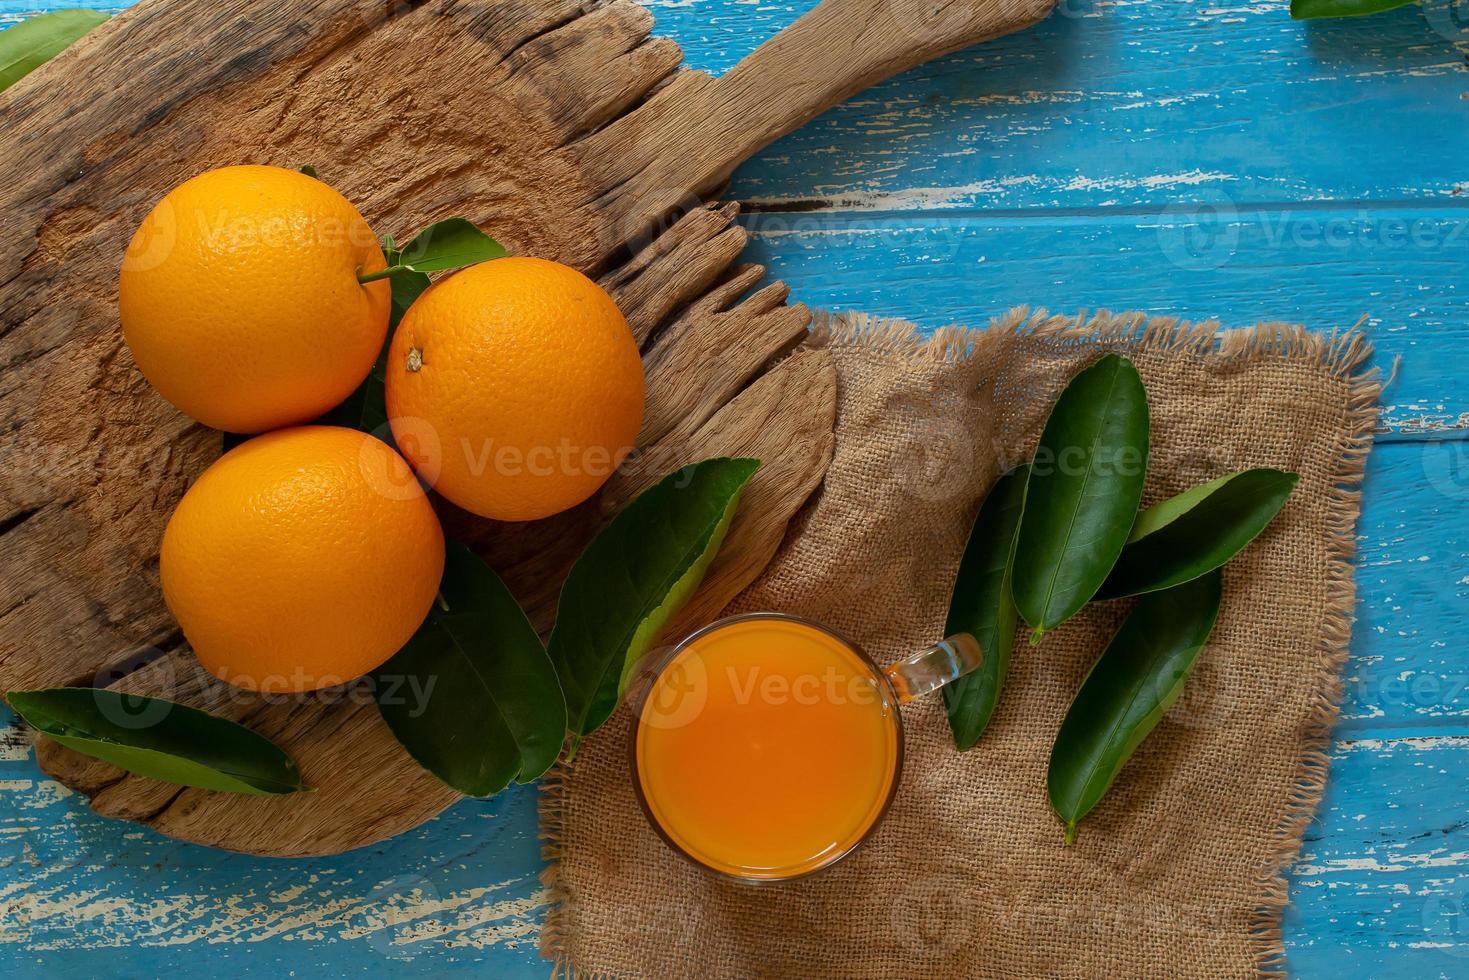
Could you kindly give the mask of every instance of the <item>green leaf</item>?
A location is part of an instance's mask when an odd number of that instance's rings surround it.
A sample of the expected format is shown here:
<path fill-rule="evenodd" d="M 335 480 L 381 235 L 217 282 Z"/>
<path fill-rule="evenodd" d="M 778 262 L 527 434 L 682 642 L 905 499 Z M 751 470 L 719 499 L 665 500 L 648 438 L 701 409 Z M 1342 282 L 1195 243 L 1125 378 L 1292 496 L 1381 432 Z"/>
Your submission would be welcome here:
<path fill-rule="evenodd" d="M 1176 520 L 1238 474 L 1228 474 L 1212 481 L 1201 484 L 1156 504 L 1138 514 L 1127 540 L 1131 544 Z"/>
<path fill-rule="evenodd" d="M 1012 592 L 1018 611 L 1033 629 L 1032 642 L 1070 617 L 1096 594 L 1119 556 L 1135 520 L 1145 478 L 1149 436 L 1149 413 L 1145 389 L 1134 365 L 1125 358 L 1110 352 L 1075 376 L 1054 404 L 1032 463 L 1012 573 Z"/>
<path fill-rule="evenodd" d="M 390 261 L 390 265 L 403 265 L 422 273 L 458 268 L 501 257 L 507 253 L 505 248 L 465 218 L 455 217 L 438 222 L 421 232 L 402 249 L 401 256 L 397 261 Z"/>
<path fill-rule="evenodd" d="M 716 458 L 689 466 L 670 475 L 632 501 L 596 536 L 572 568 L 564 585 L 548 648 L 566 695 L 570 730 L 575 738 L 590 734 L 611 715 L 633 669 L 675 611 L 697 587 L 722 542 L 742 489 L 761 464 L 755 459 Z"/>
<path fill-rule="evenodd" d="M 1151 592 L 1187 582 L 1225 564 L 1259 535 L 1284 505 L 1298 480 L 1297 474 L 1271 469 L 1250 469 L 1212 481 L 1154 505 L 1139 516 L 1133 535 L 1096 598 L 1108 599 Z"/>
<path fill-rule="evenodd" d="M 972 747 L 984 732 L 997 705 L 1009 665 L 1017 619 L 1010 588 L 1010 574 L 1016 535 L 1024 505 L 1029 466 L 1022 465 L 999 477 L 980 507 L 958 570 L 945 627 L 945 636 L 966 632 L 976 638 L 984 655 L 979 667 L 942 689 L 949 721 L 956 745 L 961 751 Z"/>
<path fill-rule="evenodd" d="M 422 271 L 413 271 L 393 275 L 391 279 L 391 303 L 388 336 L 389 341 L 405 313 L 412 304 L 431 284 L 431 279 Z M 385 254 L 389 265 L 401 264 L 402 256 L 391 244 L 391 237 L 386 240 Z M 387 344 L 383 346 L 385 355 Z"/>
<path fill-rule="evenodd" d="M 1187 676 L 1212 631 L 1220 607 L 1222 574 L 1217 570 L 1191 582 L 1142 597 L 1083 682 L 1065 716 L 1052 749 L 1048 775 L 1050 805 L 1066 826 L 1065 840 L 1068 845 L 1075 840 L 1077 824 L 1099 802 L 1135 750 L 1181 693 Z"/>
<path fill-rule="evenodd" d="M 1361 16 L 1378 13 L 1408 5 L 1416 0 L 1291 0 L 1290 14 L 1293 19 L 1307 19 Z"/>
<path fill-rule="evenodd" d="M 318 173 L 314 166 L 309 164 L 307 164 L 298 168 L 299 172 L 314 179 L 320 180 Z"/>
<path fill-rule="evenodd" d="M 31 18 L 0 32 L 0 92 L 58 54 L 99 24 L 109 19 L 109 15 L 98 11 L 83 9 L 64 9 Z"/>
<path fill-rule="evenodd" d="M 529 782 L 552 766 L 564 741 L 566 710 L 556 673 L 535 630 L 501 579 L 462 543 L 446 543 L 446 561 L 439 599 L 420 628 L 404 647 L 373 674 L 379 711 L 399 742 L 419 764 L 454 789 L 469 796 L 484 797 L 500 791 L 512 781 Z"/>
<path fill-rule="evenodd" d="M 70 749 L 108 762 L 136 774 L 184 786 L 257 795 L 282 794 L 305 790 L 294 762 L 270 740 L 234 722 L 174 702 L 102 689 L 68 687 L 10 692 L 5 696 L 15 711 L 32 727 Z"/>

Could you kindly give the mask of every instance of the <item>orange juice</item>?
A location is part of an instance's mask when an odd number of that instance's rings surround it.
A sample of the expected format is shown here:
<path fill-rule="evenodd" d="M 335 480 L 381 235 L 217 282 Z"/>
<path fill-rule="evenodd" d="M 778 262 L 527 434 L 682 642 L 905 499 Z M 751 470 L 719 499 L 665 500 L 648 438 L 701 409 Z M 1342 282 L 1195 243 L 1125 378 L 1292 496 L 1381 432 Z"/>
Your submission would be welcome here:
<path fill-rule="evenodd" d="M 901 735 L 893 695 L 863 655 L 827 631 L 790 618 L 762 615 L 719 624 L 683 645 L 652 682 L 636 722 L 635 755 L 638 788 L 653 821 L 674 846 L 710 869 L 741 878 L 772 879 L 794 877 L 828 866 L 859 844 L 886 809 L 900 765 Z"/>

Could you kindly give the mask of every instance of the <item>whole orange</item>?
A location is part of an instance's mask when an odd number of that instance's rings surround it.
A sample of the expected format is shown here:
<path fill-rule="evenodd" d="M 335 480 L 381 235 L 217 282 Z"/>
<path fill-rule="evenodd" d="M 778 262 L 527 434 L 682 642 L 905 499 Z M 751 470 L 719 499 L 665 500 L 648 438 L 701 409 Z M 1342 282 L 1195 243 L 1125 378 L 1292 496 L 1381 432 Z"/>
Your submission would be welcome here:
<path fill-rule="evenodd" d="M 119 305 L 123 336 L 145 378 L 177 408 L 210 427 L 248 434 L 312 420 L 344 400 L 366 378 L 385 340 L 392 288 L 385 279 L 362 285 L 357 276 L 386 268 L 383 253 L 369 226 L 347 199 L 321 181 L 292 170 L 265 166 L 233 166 L 205 172 L 176 187 L 145 217 L 126 250 L 120 274 Z"/>
<path fill-rule="evenodd" d="M 622 314 L 608 294 L 580 272 L 559 263 L 536 258 L 512 257 L 481 263 L 439 281 L 422 294 L 404 314 L 388 350 L 385 399 L 395 441 L 422 477 L 449 500 L 477 515 L 508 521 L 534 520 L 570 508 L 593 495 L 635 444 L 644 411 L 644 378 L 637 344 Z"/>
<path fill-rule="evenodd" d="M 160 568 L 164 598 L 201 663 L 213 674 L 238 687 L 269 692 L 308 691 L 345 682 L 373 670 L 394 654 L 422 624 L 437 593 L 444 566 L 444 539 L 438 519 L 411 469 L 389 446 L 365 433 L 338 427 L 312 426 L 279 430 L 245 442 L 211 465 L 182 497 L 164 532 Z"/>

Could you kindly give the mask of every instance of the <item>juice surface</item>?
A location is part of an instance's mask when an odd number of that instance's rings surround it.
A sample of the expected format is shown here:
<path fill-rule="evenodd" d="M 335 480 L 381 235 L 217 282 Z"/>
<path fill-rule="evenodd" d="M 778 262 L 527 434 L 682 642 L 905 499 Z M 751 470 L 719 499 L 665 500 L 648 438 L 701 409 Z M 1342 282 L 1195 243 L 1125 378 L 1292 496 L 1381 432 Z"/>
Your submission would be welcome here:
<path fill-rule="evenodd" d="M 686 646 L 658 677 L 640 715 L 636 748 L 641 789 L 655 820 L 687 853 L 713 869 L 746 877 L 783 878 L 815 870 L 838 858 L 856 843 L 881 814 L 897 771 L 899 748 L 896 707 L 886 703 L 868 665 L 844 643 L 814 627 L 779 619 L 749 619 L 715 629 Z"/>

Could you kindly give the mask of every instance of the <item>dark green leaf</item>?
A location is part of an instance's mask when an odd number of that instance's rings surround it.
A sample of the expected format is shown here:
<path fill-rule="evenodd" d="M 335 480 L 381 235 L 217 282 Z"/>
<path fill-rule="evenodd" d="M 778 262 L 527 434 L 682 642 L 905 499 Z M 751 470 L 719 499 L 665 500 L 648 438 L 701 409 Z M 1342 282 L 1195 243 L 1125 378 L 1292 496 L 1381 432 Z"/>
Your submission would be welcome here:
<path fill-rule="evenodd" d="M 28 19 L 0 32 L 0 92 L 65 49 L 97 25 L 109 19 L 109 15 L 89 9 L 67 9 L 52 12 Z"/>
<path fill-rule="evenodd" d="M 1164 589 L 1193 579 L 1226 563 L 1260 534 L 1285 503 L 1297 481 L 1298 475 L 1273 469 L 1253 469 L 1232 474 L 1167 499 L 1140 514 L 1129 541 L 1096 598 L 1107 599 Z"/>
<path fill-rule="evenodd" d="M 1131 544 L 1172 522 L 1193 508 L 1237 474 L 1229 474 L 1200 484 L 1156 504 L 1139 513 L 1128 536 L 1127 543 Z"/>
<path fill-rule="evenodd" d="M 1048 777 L 1050 805 L 1066 825 L 1066 844 L 1074 841 L 1077 824 L 1101 799 L 1140 743 L 1150 733 L 1179 694 L 1214 625 L 1220 607 L 1222 574 L 1217 570 L 1188 583 L 1143 596 L 1086 677 L 1065 716 L 1052 749 Z"/>
<path fill-rule="evenodd" d="M 973 746 L 985 730 L 995 709 L 1007 673 L 1016 626 L 1016 612 L 1010 592 L 1010 572 L 1015 539 L 1024 505 L 1028 466 L 1021 465 L 1000 477 L 987 495 L 976 518 L 956 578 L 945 627 L 945 636 L 966 632 L 976 638 L 984 655 L 980 667 L 942 689 L 949 721 L 957 747 L 962 751 Z"/>
<path fill-rule="evenodd" d="M 1381 12 L 1408 5 L 1415 0 L 1291 0 L 1290 12 L 1292 19 L 1308 19 L 1362 16 Z"/>
<path fill-rule="evenodd" d="M 320 179 L 317 171 L 314 166 L 308 164 L 300 167 L 299 172 L 314 179 Z"/>
<path fill-rule="evenodd" d="M 743 487 L 761 464 L 756 460 L 721 458 L 695 464 L 671 474 L 630 503 L 601 531 L 575 563 L 562 590 L 549 650 L 566 695 L 570 729 L 574 738 L 590 734 L 610 717 L 633 669 L 675 611 L 694 591 L 722 542 Z"/>
<path fill-rule="evenodd" d="M 462 543 L 446 543 L 446 562 L 438 601 L 411 640 L 374 674 L 374 690 L 382 716 L 400 743 L 419 764 L 457 791 L 477 798 L 494 794 L 514 780 L 526 783 L 544 773 L 557 758 L 565 736 L 565 706 L 556 675 L 538 635 L 501 579 Z"/>
<path fill-rule="evenodd" d="M 397 261 L 390 261 L 390 265 L 406 265 L 419 272 L 430 272 L 457 268 L 505 256 L 506 250 L 497 241 L 482 232 L 467 219 L 456 217 L 438 222 L 420 233 L 402 249 L 401 258 Z"/>
<path fill-rule="evenodd" d="M 7 693 L 12 708 L 31 726 L 66 747 L 137 774 L 180 785 L 256 795 L 284 794 L 306 789 L 292 760 L 270 740 L 236 723 L 175 702 L 92 688 L 55 688 Z"/>
<path fill-rule="evenodd" d="M 1110 352 L 1075 376 L 1054 404 L 1032 463 L 1012 573 L 1012 592 L 1018 611 L 1034 631 L 1031 642 L 1069 618 L 1096 594 L 1119 556 L 1135 520 L 1145 478 L 1149 439 L 1149 414 L 1145 388 L 1135 368 L 1128 359 Z"/>
<path fill-rule="evenodd" d="M 392 293 L 388 335 L 386 340 L 391 341 L 392 335 L 409 307 L 431 284 L 429 277 L 422 272 L 415 271 L 396 274 L 391 277 Z M 401 261 L 399 254 L 393 250 L 388 250 L 388 260 L 390 264 L 396 264 Z"/>

